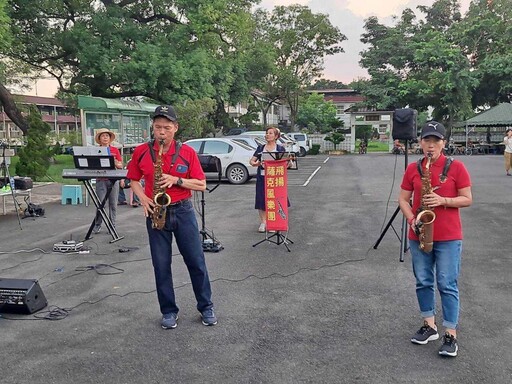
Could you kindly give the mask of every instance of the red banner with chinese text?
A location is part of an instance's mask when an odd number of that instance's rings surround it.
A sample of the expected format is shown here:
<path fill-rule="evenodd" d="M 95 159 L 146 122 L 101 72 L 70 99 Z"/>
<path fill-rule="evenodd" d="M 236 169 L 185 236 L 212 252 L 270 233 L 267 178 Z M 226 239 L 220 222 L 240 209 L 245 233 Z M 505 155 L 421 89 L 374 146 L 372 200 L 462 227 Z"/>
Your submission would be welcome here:
<path fill-rule="evenodd" d="M 265 196 L 266 218 L 266 225 L 267 231 L 288 231 L 288 209 L 287 186 L 287 170 L 288 160 L 265 160 Z"/>

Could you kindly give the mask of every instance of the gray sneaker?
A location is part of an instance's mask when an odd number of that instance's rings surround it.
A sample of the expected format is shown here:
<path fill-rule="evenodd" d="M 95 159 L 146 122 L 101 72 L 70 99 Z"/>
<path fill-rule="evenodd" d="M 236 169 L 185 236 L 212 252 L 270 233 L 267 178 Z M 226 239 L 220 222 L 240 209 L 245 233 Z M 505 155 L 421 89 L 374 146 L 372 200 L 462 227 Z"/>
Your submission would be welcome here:
<path fill-rule="evenodd" d="M 456 357 L 457 355 L 458 350 L 458 346 L 456 338 L 448 333 L 445 333 L 444 337 L 443 338 L 443 344 L 440 348 L 439 351 L 439 355 L 443 356 Z"/>
<path fill-rule="evenodd" d="M 161 325 L 163 329 L 173 329 L 177 327 L 178 314 L 176 313 L 170 313 L 168 314 L 164 314 L 161 321 Z"/>
<path fill-rule="evenodd" d="M 411 342 L 417 344 L 424 345 L 431 341 L 437 340 L 439 337 L 438 331 L 429 326 L 429 325 L 426 320 L 425 322 L 424 320 L 424 324 L 416 333 L 411 339 Z"/>
<path fill-rule="evenodd" d="M 212 326 L 217 324 L 217 317 L 215 316 L 213 308 L 205 310 L 201 313 L 202 323 L 203 325 L 208 326 Z"/>

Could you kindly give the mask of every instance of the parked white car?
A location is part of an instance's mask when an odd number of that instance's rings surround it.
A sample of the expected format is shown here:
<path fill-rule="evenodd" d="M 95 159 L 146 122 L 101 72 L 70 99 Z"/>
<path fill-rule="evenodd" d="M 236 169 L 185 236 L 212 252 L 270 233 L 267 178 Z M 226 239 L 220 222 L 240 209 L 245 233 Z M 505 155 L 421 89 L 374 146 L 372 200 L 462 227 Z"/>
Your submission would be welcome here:
<path fill-rule="evenodd" d="M 242 142 L 237 142 L 228 138 L 203 138 L 199 139 L 194 139 L 184 142 L 193 148 L 198 155 L 212 155 L 218 157 L 221 163 L 221 171 L 222 177 L 226 179 L 233 184 L 243 184 L 256 174 L 258 168 L 250 166 L 249 162 L 256 149 Z M 218 174 L 209 172 L 205 174 L 208 179 L 218 179 Z"/>
<path fill-rule="evenodd" d="M 240 134 L 241 135 L 237 135 L 225 136 L 225 138 L 228 138 L 236 142 L 241 142 L 245 144 L 254 148 L 254 151 L 260 145 L 265 145 L 266 143 L 265 139 L 259 136 L 254 135 L 250 135 Z"/>
<path fill-rule="evenodd" d="M 296 142 L 288 136 L 286 135 L 288 134 L 281 133 L 281 135 L 278 140 L 278 144 L 284 146 L 287 152 L 291 152 L 296 154 L 298 156 L 300 152 L 300 148 Z M 248 131 L 243 133 L 243 136 L 247 136 L 249 135 L 256 136 L 260 137 L 265 143 L 265 131 Z"/>
<path fill-rule="evenodd" d="M 307 134 L 298 132 L 291 132 L 293 133 L 288 133 L 287 135 L 296 141 L 300 148 L 298 156 L 303 157 L 304 157 L 309 150 L 310 150 L 311 146 L 310 140 L 308 139 Z"/>

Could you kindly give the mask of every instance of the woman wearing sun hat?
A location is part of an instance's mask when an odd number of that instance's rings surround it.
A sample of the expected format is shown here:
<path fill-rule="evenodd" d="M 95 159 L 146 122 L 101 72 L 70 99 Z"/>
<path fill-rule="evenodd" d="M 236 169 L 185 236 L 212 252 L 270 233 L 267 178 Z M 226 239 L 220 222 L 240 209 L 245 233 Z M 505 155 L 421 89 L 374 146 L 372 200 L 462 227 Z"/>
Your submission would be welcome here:
<path fill-rule="evenodd" d="M 116 213 L 119 191 L 119 182 L 110 180 L 105 178 L 98 178 L 96 181 L 96 192 L 100 201 L 103 201 L 107 193 L 108 188 L 112 188 L 108 199 L 109 213 L 109 218 L 115 228 Z M 114 158 L 115 167 L 119 170 L 123 168 L 122 158 L 119 150 L 110 144 L 115 140 L 115 133 L 106 128 L 101 128 L 95 131 L 95 141 L 98 145 L 109 148 L 109 152 Z M 99 233 L 101 230 L 102 219 L 101 214 L 97 212 L 95 220 L 94 233 Z"/>

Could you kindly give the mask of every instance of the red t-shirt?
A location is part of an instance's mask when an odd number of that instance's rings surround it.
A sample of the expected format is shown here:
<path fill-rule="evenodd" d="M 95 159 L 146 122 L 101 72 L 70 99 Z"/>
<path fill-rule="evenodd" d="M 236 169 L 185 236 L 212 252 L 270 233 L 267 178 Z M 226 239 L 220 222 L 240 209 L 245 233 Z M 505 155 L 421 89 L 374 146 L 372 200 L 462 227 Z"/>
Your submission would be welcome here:
<path fill-rule="evenodd" d="M 445 156 L 441 155 L 438 160 L 431 164 L 431 184 L 433 188 L 439 187 L 434 192 L 443 197 L 452 198 L 458 196 L 458 190 L 464 188 L 472 186 L 469 174 L 463 163 L 457 160 L 453 161 L 447 174 L 447 178 L 443 184 L 439 179 L 443 171 L 446 160 Z M 433 226 L 433 241 L 439 241 L 462 240 L 463 236 L 459 210 L 458 208 L 448 208 L 441 205 L 433 209 L 436 216 Z M 421 176 L 418 171 L 416 162 L 408 165 L 402 181 L 401 188 L 404 190 L 413 192 L 413 200 L 412 211 L 416 214 L 420 204 L 422 183 L 421 182 Z M 411 228 L 409 231 L 409 239 L 418 240 L 418 238 Z M 425 159 L 421 165 L 425 167 Z"/>
<path fill-rule="evenodd" d="M 190 146 L 183 144 L 180 149 L 179 154 L 171 170 L 171 163 L 176 147 L 176 141 L 173 141 L 170 148 L 167 153 L 163 154 L 162 165 L 162 173 L 187 179 L 195 179 L 204 180 L 205 176 L 200 162 L 196 153 Z M 128 165 L 127 179 L 138 181 L 144 178 L 144 186 L 145 194 L 149 197 L 153 197 L 154 174 L 155 166 L 152 159 L 148 144 L 147 143 L 137 147 L 134 151 L 131 160 Z M 190 189 L 183 188 L 176 185 L 173 185 L 165 191 L 170 196 L 173 203 L 191 197 L 192 193 Z M 158 156 L 159 145 L 155 142 L 153 146 L 155 153 L 155 157 Z"/>
<path fill-rule="evenodd" d="M 113 146 L 109 146 L 110 155 L 114 156 L 114 157 L 117 161 L 121 161 L 122 163 L 122 157 L 118 148 Z"/>

